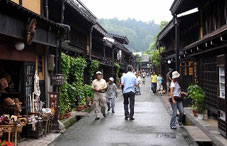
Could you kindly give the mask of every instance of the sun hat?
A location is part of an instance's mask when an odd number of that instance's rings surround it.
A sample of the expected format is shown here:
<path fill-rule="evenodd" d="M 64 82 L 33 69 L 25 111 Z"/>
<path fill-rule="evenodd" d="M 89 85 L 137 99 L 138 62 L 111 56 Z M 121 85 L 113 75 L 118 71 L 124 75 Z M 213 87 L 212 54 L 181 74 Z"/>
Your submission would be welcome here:
<path fill-rule="evenodd" d="M 176 71 L 175 70 L 172 74 L 172 79 L 175 79 L 180 77 L 180 74 Z"/>
<path fill-rule="evenodd" d="M 110 77 L 109 80 L 113 82 L 114 82 L 114 78 L 112 77 Z"/>
<path fill-rule="evenodd" d="M 100 71 L 98 71 L 97 70 L 96 75 L 101 74 L 102 76 L 102 72 Z"/>

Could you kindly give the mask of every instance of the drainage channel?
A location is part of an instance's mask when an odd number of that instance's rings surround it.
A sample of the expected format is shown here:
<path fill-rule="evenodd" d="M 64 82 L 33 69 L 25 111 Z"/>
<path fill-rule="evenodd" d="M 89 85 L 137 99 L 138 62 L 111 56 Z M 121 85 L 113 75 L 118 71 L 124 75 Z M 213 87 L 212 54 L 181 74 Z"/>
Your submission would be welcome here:
<path fill-rule="evenodd" d="M 184 121 L 185 129 L 184 129 L 185 131 L 183 132 L 187 132 L 191 137 L 197 144 L 199 146 L 215 146 L 208 136 L 194 124 L 185 116 Z M 189 136 L 185 136 L 185 139 L 188 140 L 189 138 Z"/>

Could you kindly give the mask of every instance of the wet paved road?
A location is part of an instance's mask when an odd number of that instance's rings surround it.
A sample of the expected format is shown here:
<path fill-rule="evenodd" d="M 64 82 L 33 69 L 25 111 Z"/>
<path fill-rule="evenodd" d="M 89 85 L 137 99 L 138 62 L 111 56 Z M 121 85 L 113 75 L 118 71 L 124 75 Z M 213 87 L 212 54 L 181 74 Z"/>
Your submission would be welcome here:
<path fill-rule="evenodd" d="M 147 84 L 141 88 L 142 95 L 136 96 L 135 115 L 135 121 L 124 121 L 123 100 L 122 96 L 119 97 L 116 104 L 116 114 L 108 113 L 108 117 L 99 121 L 95 121 L 95 116 L 93 112 L 88 116 L 82 119 L 77 123 L 68 129 L 67 132 L 62 135 L 50 145 L 52 146 L 186 146 L 188 145 L 182 135 L 180 129 L 176 131 L 169 128 L 170 115 L 169 115 L 160 99 L 160 97 L 151 95 L 149 90 L 148 79 L 147 80 Z"/>

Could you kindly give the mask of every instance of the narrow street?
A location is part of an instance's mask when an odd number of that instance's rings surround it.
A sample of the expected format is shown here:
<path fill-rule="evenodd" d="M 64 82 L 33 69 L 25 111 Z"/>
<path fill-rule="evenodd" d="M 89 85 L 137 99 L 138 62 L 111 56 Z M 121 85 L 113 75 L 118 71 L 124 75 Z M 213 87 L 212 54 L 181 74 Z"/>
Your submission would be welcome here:
<path fill-rule="evenodd" d="M 171 130 L 169 127 L 170 116 L 164 106 L 160 97 L 152 95 L 149 90 L 149 82 L 147 78 L 146 85 L 141 86 L 142 95 L 136 96 L 135 117 L 135 121 L 124 121 L 123 102 L 123 98 L 121 94 L 117 100 L 116 107 L 116 114 L 108 113 L 108 117 L 99 121 L 95 121 L 95 116 L 93 111 L 89 116 L 82 119 L 77 123 L 71 127 L 62 135 L 53 142 L 50 146 L 184 146 L 188 145 L 182 135 L 179 128 L 176 132 L 176 130 Z"/>

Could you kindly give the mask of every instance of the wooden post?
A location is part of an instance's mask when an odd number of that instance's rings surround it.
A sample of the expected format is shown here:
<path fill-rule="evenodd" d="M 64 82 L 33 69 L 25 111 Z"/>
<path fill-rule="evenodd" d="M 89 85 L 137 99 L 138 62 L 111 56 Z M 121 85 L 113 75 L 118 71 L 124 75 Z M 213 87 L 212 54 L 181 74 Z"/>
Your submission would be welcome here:
<path fill-rule="evenodd" d="M 176 54 L 175 59 L 175 70 L 178 71 L 179 71 L 179 31 L 177 19 L 177 15 L 175 14 L 174 13 L 174 17 L 173 21 L 174 19 L 175 33 L 175 56 Z"/>

